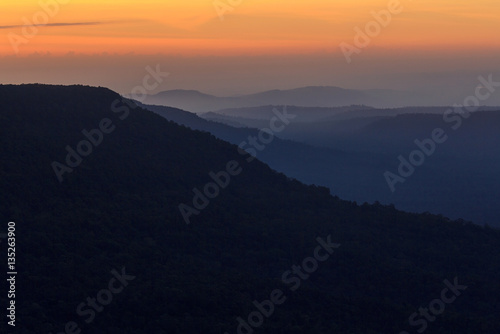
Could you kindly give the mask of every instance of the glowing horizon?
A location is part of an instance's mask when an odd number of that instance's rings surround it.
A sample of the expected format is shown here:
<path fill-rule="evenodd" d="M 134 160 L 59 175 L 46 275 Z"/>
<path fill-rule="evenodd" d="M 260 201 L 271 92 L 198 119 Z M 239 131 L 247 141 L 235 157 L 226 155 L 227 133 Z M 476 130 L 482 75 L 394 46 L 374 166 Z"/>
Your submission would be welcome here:
<path fill-rule="evenodd" d="M 44 12 L 38 1 L 20 0 L 14 5 L 6 3 L 0 5 L 1 21 L 0 32 L 3 36 L 0 43 L 0 56 L 16 54 L 10 41 L 14 35 L 23 39 L 18 45 L 19 55 L 23 56 L 35 53 L 49 53 L 55 55 L 71 53 L 84 54 L 152 54 L 203 55 L 300 53 L 329 52 L 339 53 L 340 42 L 353 43 L 354 27 L 364 28 L 367 23 L 374 20 L 370 12 L 384 10 L 388 7 L 388 1 L 373 0 L 332 2 L 323 0 L 290 3 L 283 0 L 265 1 L 261 0 L 245 1 L 224 14 L 224 20 L 219 19 L 212 0 L 192 0 L 188 3 L 178 1 L 136 0 L 122 1 L 118 6 L 114 0 L 72 0 L 54 7 L 55 0 L 42 1 L 53 4 Z M 391 23 L 371 42 L 370 47 L 382 49 L 433 50 L 500 50 L 500 41 L 497 35 L 500 12 L 500 3 L 489 0 L 479 0 L 473 3 L 462 0 L 456 1 L 444 0 L 438 3 L 428 0 L 400 0 L 404 12 L 392 16 Z M 32 24 L 36 15 L 44 23 L 44 13 L 49 12 L 47 25 L 38 27 L 33 37 L 28 37 L 23 33 L 24 17 Z"/>
<path fill-rule="evenodd" d="M 22 83 L 83 84 L 108 87 L 126 94 L 142 79 L 144 67 L 159 64 L 171 75 L 157 91 L 171 89 L 194 89 L 221 96 L 251 93 L 273 89 L 286 89 L 307 86 L 334 86 L 357 89 L 403 89 L 413 92 L 422 91 L 454 98 L 457 94 L 468 93 L 480 75 L 500 72 L 500 40 L 497 35 L 500 22 L 500 2 L 492 0 L 478 0 L 473 3 L 465 0 L 336 0 L 312 0 L 308 1 L 262 0 L 231 0 L 233 9 L 227 7 L 221 18 L 213 5 L 215 1 L 221 6 L 230 0 L 194 0 L 185 1 L 165 0 L 19 0 L 15 2 L 8 0 L 0 4 L 0 83 Z M 361 47 L 355 43 L 356 27 L 364 31 L 368 24 L 381 31 L 372 31 L 369 43 Z M 395 10 L 388 23 L 382 17 L 377 24 L 372 12 L 378 13 L 403 6 L 401 13 Z M 352 46 L 351 62 L 341 48 L 342 42 Z M 24 25 L 33 23 L 43 25 L 29 28 Z"/>

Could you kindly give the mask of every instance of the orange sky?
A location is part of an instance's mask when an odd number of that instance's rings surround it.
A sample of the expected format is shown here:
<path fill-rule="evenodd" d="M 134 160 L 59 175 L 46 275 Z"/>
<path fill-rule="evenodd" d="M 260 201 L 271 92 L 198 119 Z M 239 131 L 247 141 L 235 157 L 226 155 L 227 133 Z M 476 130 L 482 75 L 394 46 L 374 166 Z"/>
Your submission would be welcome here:
<path fill-rule="evenodd" d="M 361 28 L 372 19 L 370 12 L 387 9 L 388 1 L 372 0 L 307 0 L 302 1 L 284 0 L 245 0 L 224 14 L 224 20 L 219 19 L 212 0 L 131 0 L 123 1 L 101 0 L 58 0 L 41 0 L 49 5 L 49 14 L 45 14 L 38 0 L 7 0 L 0 3 L 0 55 L 13 55 L 17 49 L 19 55 L 37 53 L 65 54 L 69 52 L 89 54 L 111 53 L 126 54 L 212 54 L 217 55 L 244 54 L 303 53 L 322 51 L 339 52 L 340 42 L 353 43 L 355 25 Z M 391 23 L 372 40 L 371 47 L 406 49 L 499 49 L 500 0 L 400 0 L 404 12 L 393 16 Z M 37 21 L 49 25 L 36 27 L 36 33 L 21 27 L 27 22 Z M 221 0 L 218 2 L 227 4 L 229 0 Z"/>

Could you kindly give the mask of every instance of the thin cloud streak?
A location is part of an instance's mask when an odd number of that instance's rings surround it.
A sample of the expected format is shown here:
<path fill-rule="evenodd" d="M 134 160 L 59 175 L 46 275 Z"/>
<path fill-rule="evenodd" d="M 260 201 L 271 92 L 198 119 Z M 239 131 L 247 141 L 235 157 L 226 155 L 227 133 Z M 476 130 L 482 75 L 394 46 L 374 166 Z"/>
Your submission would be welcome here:
<path fill-rule="evenodd" d="M 134 20 L 136 21 L 123 21 L 101 22 L 85 22 L 63 23 L 58 23 L 38 24 L 34 24 L 30 26 L 39 27 L 51 27 L 72 26 L 92 26 L 110 24 L 117 23 L 136 22 L 139 20 Z M 10 29 L 21 28 L 26 26 L 28 25 L 9 25 L 7 26 L 0 26 L 0 30 Z"/>

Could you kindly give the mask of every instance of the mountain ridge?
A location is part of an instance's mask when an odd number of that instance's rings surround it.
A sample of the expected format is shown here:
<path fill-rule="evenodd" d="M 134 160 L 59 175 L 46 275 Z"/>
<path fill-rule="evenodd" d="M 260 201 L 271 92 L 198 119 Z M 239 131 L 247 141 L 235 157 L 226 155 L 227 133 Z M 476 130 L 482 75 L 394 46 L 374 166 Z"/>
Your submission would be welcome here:
<path fill-rule="evenodd" d="M 238 107 L 256 107 L 264 105 L 294 105 L 308 107 L 339 107 L 349 105 L 368 105 L 376 107 L 392 107 L 416 105 L 421 98 L 419 94 L 395 90 L 363 90 L 349 89 L 333 86 L 307 86 L 291 89 L 277 89 L 235 96 L 218 97 L 193 90 L 173 90 L 160 92 L 156 94 L 147 96 L 143 103 L 150 104 L 157 104 L 174 107 L 199 113 Z"/>

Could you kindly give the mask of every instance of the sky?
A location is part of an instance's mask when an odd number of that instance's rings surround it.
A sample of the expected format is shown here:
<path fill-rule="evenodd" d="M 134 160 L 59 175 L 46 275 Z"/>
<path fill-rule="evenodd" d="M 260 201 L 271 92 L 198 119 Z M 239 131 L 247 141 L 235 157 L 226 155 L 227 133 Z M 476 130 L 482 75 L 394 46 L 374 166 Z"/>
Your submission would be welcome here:
<path fill-rule="evenodd" d="M 500 2 L 496 0 L 303 0 L 139 0 L 116 1 L 108 0 L 9 0 L 0 2 L 0 84 L 33 82 L 63 84 L 78 83 L 108 87 L 125 94 L 142 80 L 145 67 L 159 65 L 171 75 L 157 90 L 180 89 L 195 89 L 218 95 L 246 94 L 269 89 L 282 89 L 313 85 L 332 85 L 347 88 L 388 88 L 410 90 L 428 90 L 441 89 L 450 93 L 461 94 L 471 88 L 478 76 L 500 72 L 500 39 L 498 35 L 500 24 Z"/>

